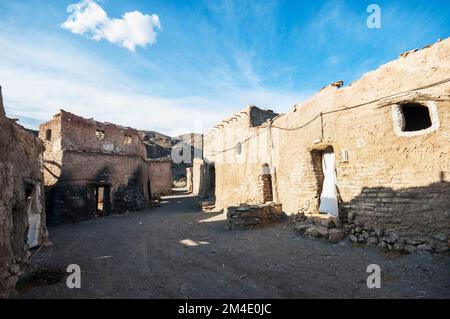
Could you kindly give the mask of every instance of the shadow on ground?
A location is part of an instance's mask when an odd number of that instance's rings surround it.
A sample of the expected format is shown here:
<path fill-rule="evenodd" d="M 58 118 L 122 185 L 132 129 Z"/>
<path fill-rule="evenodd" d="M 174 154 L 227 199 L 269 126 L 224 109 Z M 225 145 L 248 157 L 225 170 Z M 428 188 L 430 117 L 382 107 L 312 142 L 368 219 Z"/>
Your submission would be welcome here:
<path fill-rule="evenodd" d="M 373 298 L 450 298 L 450 258 L 446 256 L 430 255 L 407 255 L 399 257 L 386 256 L 375 249 L 366 247 L 355 247 L 345 241 L 335 245 L 320 240 L 304 238 L 296 234 L 287 222 L 251 230 L 230 231 L 225 228 L 225 219 L 219 214 L 208 214 L 201 211 L 197 198 L 178 190 L 173 196 L 165 197 L 159 208 L 50 228 L 52 246 L 44 248 L 34 259 L 28 273 L 41 269 L 65 269 L 70 264 L 78 264 L 82 270 L 82 289 L 68 289 L 63 281 L 49 285 L 22 287 L 16 294 L 15 298 Z M 379 264 L 382 270 L 382 289 L 368 289 L 366 284 L 367 274 L 366 269 L 369 264 Z"/>

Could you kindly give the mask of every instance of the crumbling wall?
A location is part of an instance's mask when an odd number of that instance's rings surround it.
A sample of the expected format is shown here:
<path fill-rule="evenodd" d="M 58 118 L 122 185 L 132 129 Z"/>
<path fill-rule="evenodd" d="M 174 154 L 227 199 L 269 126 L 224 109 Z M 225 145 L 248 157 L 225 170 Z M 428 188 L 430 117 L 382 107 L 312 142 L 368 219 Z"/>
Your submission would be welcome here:
<path fill-rule="evenodd" d="M 43 177 L 41 171 L 41 156 L 43 147 L 39 140 L 23 128 L 4 116 L 2 100 L 0 95 L 0 217 L 0 298 L 7 297 L 8 293 L 15 285 L 19 276 L 22 272 L 26 262 L 30 255 L 28 241 L 30 222 L 36 220 L 37 224 L 33 225 L 33 231 L 37 231 L 37 243 L 30 243 L 34 245 L 40 245 L 45 241 L 47 234 L 45 223 L 45 218 L 43 188 Z M 34 193 L 36 202 L 32 203 Z M 40 215 L 35 218 L 35 214 Z"/>
<path fill-rule="evenodd" d="M 172 184 L 173 184 L 171 167 L 173 162 L 169 159 L 167 160 L 150 160 L 149 179 L 150 177 L 151 189 L 152 195 L 157 196 L 167 195 L 171 193 L 172 189 Z"/>
<path fill-rule="evenodd" d="M 95 217 L 97 206 L 95 191 L 97 187 L 105 187 L 106 193 L 104 215 L 126 212 L 145 208 L 149 203 L 148 181 L 150 165 L 145 159 L 145 147 L 137 131 L 133 129 L 85 119 L 62 110 L 52 121 L 41 126 L 39 135 L 46 145 L 46 151 L 44 155 L 48 218 L 49 224 L 58 224 L 66 222 L 77 222 Z M 47 130 L 52 129 L 52 138 L 48 141 Z"/>

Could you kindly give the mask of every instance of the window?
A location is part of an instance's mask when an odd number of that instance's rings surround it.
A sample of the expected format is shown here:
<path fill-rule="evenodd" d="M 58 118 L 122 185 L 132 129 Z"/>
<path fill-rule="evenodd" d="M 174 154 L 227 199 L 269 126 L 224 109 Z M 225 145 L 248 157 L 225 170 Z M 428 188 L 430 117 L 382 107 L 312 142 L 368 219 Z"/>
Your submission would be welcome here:
<path fill-rule="evenodd" d="M 124 143 L 128 145 L 131 144 L 132 144 L 133 140 L 132 136 L 128 135 L 125 135 L 124 138 Z"/>
<path fill-rule="evenodd" d="M 242 144 L 243 143 L 239 142 L 236 144 L 236 154 L 239 155 L 242 153 Z"/>
<path fill-rule="evenodd" d="M 430 101 L 425 103 L 410 102 L 406 102 L 395 105 L 392 108 L 392 116 L 394 124 L 394 131 L 396 135 L 409 137 L 429 133 L 438 129 L 439 127 L 439 121 L 437 107 L 435 102 Z"/>
<path fill-rule="evenodd" d="M 400 107 L 403 117 L 403 122 L 402 129 L 404 132 L 408 132 L 417 131 L 429 128 L 432 124 L 430 114 L 428 107 L 417 103 L 409 103 L 405 104 L 401 104 Z"/>
<path fill-rule="evenodd" d="M 99 140 L 103 140 L 105 137 L 105 132 L 101 130 L 96 130 L 96 136 Z"/>
<path fill-rule="evenodd" d="M 52 137 L 52 131 L 51 129 L 47 129 L 45 133 L 45 137 L 47 141 L 50 141 Z"/>

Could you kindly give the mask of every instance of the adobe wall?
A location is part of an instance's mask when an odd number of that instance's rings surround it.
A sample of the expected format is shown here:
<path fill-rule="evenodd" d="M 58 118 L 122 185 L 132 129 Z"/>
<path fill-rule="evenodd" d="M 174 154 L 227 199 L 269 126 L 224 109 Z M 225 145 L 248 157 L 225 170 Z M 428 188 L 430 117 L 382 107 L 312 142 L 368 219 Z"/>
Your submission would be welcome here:
<path fill-rule="evenodd" d="M 448 209 L 450 205 L 450 82 L 420 90 L 414 90 L 447 79 L 450 72 L 450 40 L 445 40 L 423 50 L 412 53 L 363 76 L 360 80 L 345 88 L 327 87 L 302 105 L 274 121 L 273 127 L 294 128 L 304 125 L 320 113 L 344 109 L 374 101 L 356 108 L 323 115 L 323 127 L 319 118 L 299 130 L 279 130 L 278 148 L 278 155 L 273 163 L 277 171 L 275 189 L 286 212 L 292 213 L 317 210 L 318 202 L 317 176 L 314 171 L 311 150 L 332 146 L 336 155 L 337 184 L 341 200 L 341 218 L 346 219 L 348 212 L 353 219 L 352 223 L 362 235 L 362 230 L 366 230 L 365 238 L 371 232 L 379 232 L 379 241 L 385 236 L 410 238 L 445 249 L 450 235 L 450 215 Z M 418 135 L 399 133 L 394 120 L 396 106 L 405 102 L 420 102 L 436 111 L 435 127 Z M 348 161 L 343 160 L 343 151 L 348 153 Z"/>
<path fill-rule="evenodd" d="M 150 160 L 149 176 L 151 183 L 151 191 L 153 196 L 161 196 L 171 194 L 173 182 L 172 177 L 172 172 L 171 170 L 172 166 L 172 162 L 169 158 L 169 160 Z"/>
<path fill-rule="evenodd" d="M 245 108 L 240 112 L 216 126 L 216 129 L 204 136 L 204 154 L 206 162 L 210 162 L 214 164 L 215 168 L 215 194 L 217 207 L 236 206 L 244 203 L 249 204 L 258 204 L 264 202 L 263 184 L 262 175 L 262 164 L 269 161 L 269 156 L 267 140 L 268 136 L 266 130 L 257 125 L 264 123 L 268 119 L 278 115 L 274 113 L 251 106 Z M 236 145 L 240 143 L 241 151 L 240 155 L 236 151 Z M 194 163 L 194 186 L 196 183 L 196 168 Z"/>
<path fill-rule="evenodd" d="M 205 156 L 208 160 L 217 161 L 214 151 L 224 150 L 230 160 L 230 164 L 216 165 L 217 190 L 216 194 L 219 204 L 228 206 L 240 203 L 261 203 L 260 171 L 262 163 L 268 163 L 271 171 L 274 201 L 281 203 L 287 215 L 302 212 L 317 212 L 319 201 L 319 175 L 313 164 L 321 161 L 316 156 L 323 150 L 331 147 L 336 155 L 337 184 L 340 197 L 341 221 L 347 221 L 347 230 L 363 242 L 373 235 L 381 245 L 386 237 L 393 237 L 401 243 L 405 243 L 404 237 L 439 250 L 448 248 L 450 227 L 450 183 L 450 82 L 427 87 L 448 78 L 450 73 L 450 39 L 416 52 L 412 52 L 365 75 L 358 81 L 345 88 L 327 87 L 300 106 L 295 106 L 290 112 L 256 128 L 241 129 L 246 126 L 238 122 L 221 127 L 205 138 Z M 425 131 L 417 133 L 402 133 L 397 123 L 397 105 L 407 102 L 418 102 L 429 107 L 434 125 Z M 263 137 L 258 148 L 261 157 L 255 162 L 248 160 L 253 153 L 246 142 L 241 155 L 237 155 L 234 145 L 240 140 L 244 140 L 258 132 Z M 348 155 L 348 162 L 343 157 L 344 150 Z M 239 135 L 232 132 L 236 129 L 240 129 Z"/>
<path fill-rule="evenodd" d="M 40 141 L 22 127 L 3 116 L 0 111 L 0 230 L 0 298 L 7 297 L 8 293 L 15 285 L 19 276 L 22 272 L 26 262 L 30 255 L 28 241 L 30 212 L 39 215 L 40 222 L 36 225 L 38 233 L 38 240 L 37 245 L 41 245 L 47 237 L 45 222 L 43 183 L 43 177 L 41 171 L 41 163 L 43 147 Z M 36 191 L 36 200 L 32 210 L 27 209 L 27 199 L 32 191 Z M 3 104 L 0 95 L 0 106 Z"/>
<path fill-rule="evenodd" d="M 67 222 L 74 222 L 94 218 L 96 209 L 95 188 L 100 186 L 108 188 L 110 196 L 106 196 L 105 203 L 105 214 L 113 214 L 142 209 L 146 207 L 150 200 L 147 188 L 147 183 L 149 176 L 149 164 L 145 159 L 145 148 L 137 131 L 133 129 L 87 120 L 67 112 L 62 111 L 51 121 L 41 126 L 39 136 L 45 141 L 46 149 L 44 156 L 48 219 L 50 224 L 57 224 Z M 52 129 L 52 137 L 51 141 L 46 141 L 46 133 L 47 129 Z M 100 137 L 95 133 L 100 130 L 104 135 Z"/>

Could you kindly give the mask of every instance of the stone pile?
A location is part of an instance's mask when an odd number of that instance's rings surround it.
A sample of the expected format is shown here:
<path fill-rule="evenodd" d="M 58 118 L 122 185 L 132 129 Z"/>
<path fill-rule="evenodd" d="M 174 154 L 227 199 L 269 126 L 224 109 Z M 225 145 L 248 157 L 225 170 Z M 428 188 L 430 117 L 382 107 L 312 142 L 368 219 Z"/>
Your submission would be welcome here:
<path fill-rule="evenodd" d="M 318 214 L 310 215 L 301 214 L 295 217 L 295 230 L 301 234 L 307 236 L 307 237 L 322 238 L 326 239 L 333 243 L 336 243 L 344 239 L 345 233 L 337 219 L 327 215 L 322 215 Z"/>
<path fill-rule="evenodd" d="M 227 216 L 227 228 L 232 229 L 243 229 L 254 228 L 260 226 L 269 224 L 280 221 L 283 218 L 284 214 L 282 211 L 282 205 L 273 203 L 266 203 L 259 205 L 245 205 L 228 207 L 226 210 Z"/>

